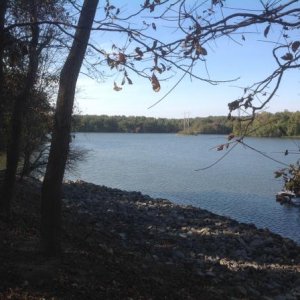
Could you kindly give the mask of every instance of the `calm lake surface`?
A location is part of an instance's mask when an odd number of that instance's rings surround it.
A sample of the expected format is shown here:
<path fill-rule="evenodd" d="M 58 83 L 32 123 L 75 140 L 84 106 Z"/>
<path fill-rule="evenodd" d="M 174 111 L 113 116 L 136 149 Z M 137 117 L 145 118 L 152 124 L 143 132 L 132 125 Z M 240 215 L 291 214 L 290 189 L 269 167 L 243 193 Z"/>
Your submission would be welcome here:
<path fill-rule="evenodd" d="M 67 174 L 66 178 L 74 180 L 80 179 L 97 184 L 132 191 L 140 191 L 153 197 L 166 198 L 176 203 L 183 204 L 189 204 L 247 223 L 252 223 L 261 228 L 267 228 L 283 236 L 291 238 L 300 243 L 300 207 L 280 206 L 275 200 L 275 194 L 282 189 L 282 181 L 274 178 L 274 171 L 285 167 L 275 162 L 267 159 L 255 152 L 238 145 L 222 160 L 214 166 L 204 171 L 195 171 L 195 169 L 206 167 L 214 162 L 223 155 L 226 151 L 209 150 L 213 147 L 226 142 L 226 136 L 207 135 L 191 136 L 180 136 L 173 134 L 143 134 L 77 133 L 73 146 L 90 150 L 86 160 L 79 163 L 75 173 Z M 298 155 L 290 155 L 286 156 L 282 153 L 285 149 L 296 150 L 300 144 L 300 140 L 282 139 L 246 138 L 245 142 L 271 156 L 286 163 L 296 162 Z"/>

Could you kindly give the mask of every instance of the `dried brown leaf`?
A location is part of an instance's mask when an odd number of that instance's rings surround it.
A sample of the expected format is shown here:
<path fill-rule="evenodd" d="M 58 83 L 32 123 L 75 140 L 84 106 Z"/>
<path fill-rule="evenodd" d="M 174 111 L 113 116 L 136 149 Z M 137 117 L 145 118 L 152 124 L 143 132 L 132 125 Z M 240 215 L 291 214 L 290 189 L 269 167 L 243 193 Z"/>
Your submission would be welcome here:
<path fill-rule="evenodd" d="M 115 81 L 114 83 L 114 88 L 112 88 L 116 91 L 121 91 L 122 89 L 122 87 L 119 87 L 116 83 Z"/>
<path fill-rule="evenodd" d="M 154 60 L 154 65 L 157 66 L 158 61 L 158 57 L 159 56 L 155 55 Z"/>
<path fill-rule="evenodd" d="M 228 141 L 232 140 L 232 139 L 236 136 L 232 133 L 228 135 Z"/>
<path fill-rule="evenodd" d="M 294 43 L 293 41 L 291 48 L 293 52 L 296 52 L 300 46 L 300 41 L 295 41 Z"/>
<path fill-rule="evenodd" d="M 124 64 L 126 63 L 126 55 L 122 53 L 119 53 L 118 58 L 119 63 Z"/>
<path fill-rule="evenodd" d="M 203 56 L 207 55 L 207 50 L 203 47 L 201 47 L 201 53 L 199 54 L 205 55 Z"/>
<path fill-rule="evenodd" d="M 271 25 L 270 24 L 265 28 L 264 33 L 264 37 L 267 38 L 270 28 Z"/>
<path fill-rule="evenodd" d="M 155 74 L 153 72 L 151 79 L 152 87 L 155 92 L 159 92 L 161 87 L 160 88 L 160 84 Z"/>
<path fill-rule="evenodd" d="M 161 68 L 157 66 L 155 66 L 154 69 L 159 72 L 160 75 L 162 72 L 163 72 Z"/>
<path fill-rule="evenodd" d="M 129 77 L 126 71 L 125 71 L 124 75 L 127 80 L 128 84 L 132 85 L 133 83 L 131 79 Z"/>
<path fill-rule="evenodd" d="M 140 57 L 143 57 L 143 53 L 139 47 L 137 47 L 136 46 L 135 51 Z"/>
<path fill-rule="evenodd" d="M 278 178 L 282 176 L 283 174 L 283 172 L 279 171 L 275 171 L 274 174 L 275 174 L 275 178 Z"/>
<path fill-rule="evenodd" d="M 147 8 L 150 4 L 150 0 L 146 0 L 144 3 L 144 7 Z"/>
<path fill-rule="evenodd" d="M 151 50 L 154 50 L 157 46 L 157 41 L 156 39 L 153 43 Z"/>
<path fill-rule="evenodd" d="M 290 53 L 286 53 L 285 55 L 280 58 L 284 60 L 286 61 L 289 61 L 293 59 L 293 55 Z"/>
<path fill-rule="evenodd" d="M 207 50 L 205 48 L 198 44 L 196 47 L 196 51 L 198 55 L 199 54 L 205 56 L 207 55 Z"/>

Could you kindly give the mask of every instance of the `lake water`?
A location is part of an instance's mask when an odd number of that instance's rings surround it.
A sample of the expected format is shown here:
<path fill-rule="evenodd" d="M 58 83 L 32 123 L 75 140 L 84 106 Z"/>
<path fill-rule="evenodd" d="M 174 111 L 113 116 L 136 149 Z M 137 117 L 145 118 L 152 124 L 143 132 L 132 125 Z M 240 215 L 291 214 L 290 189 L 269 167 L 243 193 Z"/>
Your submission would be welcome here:
<path fill-rule="evenodd" d="M 259 154 L 238 144 L 224 159 L 214 166 L 204 171 L 195 171 L 195 169 L 206 167 L 221 157 L 226 151 L 209 150 L 215 146 L 226 142 L 226 136 L 207 135 L 191 136 L 180 136 L 173 134 L 143 134 L 77 133 L 73 143 L 75 147 L 91 150 L 86 160 L 78 164 L 76 173 L 65 175 L 69 179 L 80 179 L 102 185 L 132 191 L 140 191 L 153 197 L 166 198 L 176 203 L 183 204 L 190 204 L 223 215 L 228 216 L 241 222 L 252 223 L 261 228 L 268 228 L 272 231 L 295 240 L 300 244 L 300 207 L 280 206 L 275 200 L 275 195 L 282 187 L 282 181 L 274 178 L 274 171 L 284 166 L 267 159 Z M 294 162 L 299 157 L 295 155 L 284 156 L 282 152 L 286 149 L 298 149 L 299 140 L 279 139 L 247 138 L 245 142 L 267 154 L 286 163 Z"/>

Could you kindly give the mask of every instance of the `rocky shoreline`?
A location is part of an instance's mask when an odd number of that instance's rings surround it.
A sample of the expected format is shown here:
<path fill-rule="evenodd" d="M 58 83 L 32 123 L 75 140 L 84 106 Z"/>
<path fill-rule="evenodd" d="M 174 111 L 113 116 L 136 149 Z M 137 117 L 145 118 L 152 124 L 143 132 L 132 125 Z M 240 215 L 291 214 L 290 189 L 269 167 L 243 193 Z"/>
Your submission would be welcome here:
<path fill-rule="evenodd" d="M 63 207 L 64 229 L 64 243 L 65 253 L 59 268 L 47 283 L 43 282 L 51 299 L 262 299 L 269 300 L 300 299 L 300 248 L 295 242 L 263 229 L 258 229 L 253 225 L 243 224 L 225 217 L 191 206 L 178 205 L 164 199 L 153 199 L 138 192 L 127 192 L 81 181 L 73 182 L 69 181 L 64 184 Z M 41 291 L 41 287 L 30 282 L 34 280 L 30 277 L 20 277 L 19 281 L 28 281 L 28 286 L 22 289 Z M 30 193 L 37 193 L 40 187 L 38 182 L 30 182 Z M 50 291 L 52 286 L 57 292 Z"/>
<path fill-rule="evenodd" d="M 121 247 L 136 255 L 142 255 L 148 264 L 163 264 L 167 266 L 189 266 L 190 270 L 200 279 L 212 280 L 216 285 L 224 283 L 228 287 L 227 291 L 218 291 L 221 298 L 232 293 L 241 298 L 288 299 L 300 299 L 300 248 L 292 241 L 272 233 L 267 230 L 258 229 L 253 225 L 242 224 L 230 219 L 190 206 L 176 205 L 165 199 L 153 199 L 138 192 L 127 192 L 79 181 L 77 182 L 68 182 L 65 186 L 64 201 L 67 207 L 75 207 L 79 214 L 84 215 L 95 223 L 95 230 L 105 231 L 119 241 Z M 100 246 L 113 255 L 114 249 L 104 245 Z M 147 265 L 143 266 L 147 269 Z"/>

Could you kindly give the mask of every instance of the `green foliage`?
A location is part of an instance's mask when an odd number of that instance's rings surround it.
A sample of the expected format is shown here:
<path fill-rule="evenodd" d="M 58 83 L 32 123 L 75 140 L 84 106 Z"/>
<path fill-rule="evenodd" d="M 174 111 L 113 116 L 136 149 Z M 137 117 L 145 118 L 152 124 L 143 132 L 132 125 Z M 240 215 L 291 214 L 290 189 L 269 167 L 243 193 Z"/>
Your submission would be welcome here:
<path fill-rule="evenodd" d="M 203 118 L 199 118 L 191 119 L 191 128 L 190 130 L 195 134 L 227 134 L 231 133 L 233 129 L 232 122 L 233 121 L 228 120 L 227 117 L 223 116 L 208 116 L 210 117 Z"/>
<path fill-rule="evenodd" d="M 44 165 L 47 161 L 47 155 L 44 155 L 44 150 L 47 146 L 50 141 L 50 133 L 52 129 L 52 123 L 53 109 L 49 102 L 49 95 L 41 91 L 34 91 L 31 96 L 29 105 L 27 109 L 27 114 L 25 115 L 24 124 L 22 135 L 21 153 L 22 163 L 23 165 L 22 176 L 29 175 L 32 171 L 36 170 L 39 166 L 41 158 L 45 160 Z"/>
<path fill-rule="evenodd" d="M 195 134 L 228 134 L 233 133 L 237 136 L 244 134 L 245 124 L 235 121 L 229 120 L 224 116 L 215 116 L 192 118 L 189 119 L 189 125 L 184 128 L 183 119 L 151 118 L 130 116 L 130 117 L 123 116 L 91 115 L 75 115 L 73 118 L 73 131 L 82 132 L 113 132 L 136 133 L 176 133 L 192 135 Z M 269 137 L 300 136 L 300 112 L 291 112 L 286 111 L 273 114 L 265 112 L 258 114 L 252 125 L 248 129 L 246 136 Z"/>
<path fill-rule="evenodd" d="M 75 115 L 73 118 L 73 131 L 82 132 L 113 132 L 136 133 L 175 133 L 179 131 L 182 127 L 182 121 L 179 119 L 150 118 L 135 116 L 126 117 L 124 116 L 111 116 L 103 115 L 99 116 L 93 115 Z"/>
<path fill-rule="evenodd" d="M 298 195 L 300 194 L 300 166 L 299 159 L 295 164 L 291 164 L 289 167 L 275 172 L 275 178 L 277 178 L 282 177 L 284 181 L 284 186 L 286 190 L 291 191 Z"/>
<path fill-rule="evenodd" d="M 300 136 L 300 111 L 294 112 L 285 111 L 283 112 L 279 112 L 274 114 L 265 112 L 258 114 L 252 124 L 247 131 L 247 136 L 266 137 L 275 137 L 296 136 Z M 245 125 L 246 124 L 234 123 L 233 131 L 236 135 L 240 135 L 244 133 Z"/>
<path fill-rule="evenodd" d="M 93 115 L 75 115 L 73 118 L 73 131 L 82 132 L 113 132 L 136 133 L 172 133 L 195 134 L 229 134 L 232 130 L 231 121 L 227 121 L 227 117 L 219 117 L 197 118 L 190 119 L 190 126 L 183 131 L 183 119 L 154 118 L 150 117 L 132 116 L 127 117 L 125 116 L 111 116 L 103 115 L 99 116 Z"/>

